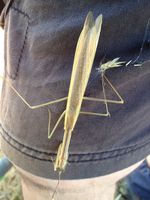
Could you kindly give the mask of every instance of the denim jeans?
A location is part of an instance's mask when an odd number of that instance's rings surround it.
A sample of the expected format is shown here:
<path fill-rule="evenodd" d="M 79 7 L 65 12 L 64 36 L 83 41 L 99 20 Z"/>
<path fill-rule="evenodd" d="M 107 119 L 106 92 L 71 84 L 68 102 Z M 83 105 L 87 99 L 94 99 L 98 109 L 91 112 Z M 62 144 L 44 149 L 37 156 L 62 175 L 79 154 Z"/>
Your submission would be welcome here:
<path fill-rule="evenodd" d="M 122 179 L 117 183 L 116 198 L 120 196 L 119 200 L 123 199 L 136 200 L 146 200 L 150 199 L 150 169 L 149 164 L 147 160 L 146 160 L 132 172 Z"/>
<path fill-rule="evenodd" d="M 67 96 L 69 87 L 73 61 L 76 44 L 86 16 L 90 9 L 93 13 L 95 18 L 102 13 L 103 15 L 103 22 L 101 35 L 85 96 L 103 98 L 102 86 L 97 68 L 102 60 L 106 61 L 119 57 L 121 61 L 136 61 L 136 64 L 142 63 L 141 67 L 135 66 L 133 62 L 129 65 L 107 71 L 106 75 L 120 93 L 123 98 L 125 103 L 121 105 L 109 104 L 109 109 L 111 117 L 86 116 L 80 115 L 72 135 L 69 153 L 68 165 L 61 179 L 84 179 L 102 176 L 112 173 L 125 168 L 141 160 L 150 153 L 150 128 L 149 124 L 150 108 L 150 94 L 149 90 L 150 80 L 149 76 L 150 70 L 149 38 L 149 34 L 144 37 L 146 27 L 150 14 L 150 0 L 121 0 L 123 1 L 113 0 L 104 1 L 102 0 L 86 0 L 82 1 L 78 0 L 65 0 L 61 1 L 51 0 L 13 0 L 5 10 L 3 15 L 5 35 L 5 72 L 4 76 L 24 99 L 31 105 L 37 105 Z M 55 159 L 58 147 L 62 140 L 63 134 L 63 119 L 57 128 L 51 140 L 47 139 L 48 125 L 48 115 L 47 108 L 51 109 L 51 127 L 54 127 L 57 120 L 66 107 L 66 101 L 33 110 L 29 108 L 14 90 L 4 81 L 3 82 L 0 112 L 1 116 L 0 123 L 1 140 L 2 150 L 11 161 L 21 168 L 33 174 L 44 178 L 57 179 L 57 173 L 54 173 L 53 166 L 53 159 Z M 82 107 L 82 111 L 105 112 L 103 103 L 88 102 L 84 101 Z M 113 99 L 117 98 L 111 89 L 106 84 L 106 92 L 107 98 Z M 138 58 L 143 39 L 145 37 L 142 52 Z"/>

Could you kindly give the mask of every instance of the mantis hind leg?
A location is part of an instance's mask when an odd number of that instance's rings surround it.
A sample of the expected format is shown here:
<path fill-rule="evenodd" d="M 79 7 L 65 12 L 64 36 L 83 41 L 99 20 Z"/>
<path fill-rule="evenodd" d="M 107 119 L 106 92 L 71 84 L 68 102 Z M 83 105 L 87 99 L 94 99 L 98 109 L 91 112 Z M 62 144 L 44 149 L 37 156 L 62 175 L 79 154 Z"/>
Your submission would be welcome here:
<path fill-rule="evenodd" d="M 110 86 L 115 93 L 119 99 L 119 101 L 115 100 L 112 101 L 112 103 L 117 103 L 115 104 L 119 103 L 117 104 L 123 104 L 124 102 L 123 98 L 121 96 L 118 91 L 117 91 L 113 85 L 105 75 L 104 74 L 104 78 Z M 111 102 L 110 101 L 110 103 L 111 103 Z"/>
<path fill-rule="evenodd" d="M 91 115 L 99 116 L 103 116 L 105 117 L 110 116 L 110 114 L 108 108 L 108 103 L 119 104 L 123 104 L 124 102 L 124 101 L 120 94 L 119 93 L 108 79 L 103 73 L 102 78 L 102 87 L 103 91 L 104 99 L 100 99 L 91 97 L 83 97 L 84 100 L 99 102 L 103 102 L 105 104 L 106 112 L 107 113 L 103 113 L 89 112 L 82 112 L 81 110 L 80 114 Z M 111 100 L 106 98 L 105 85 L 105 80 L 112 89 L 119 99 L 120 100 Z"/>
<path fill-rule="evenodd" d="M 102 74 L 101 78 L 102 76 L 102 86 L 104 98 L 104 102 L 106 111 L 106 116 L 110 116 L 110 114 L 108 108 L 108 104 L 106 100 L 106 96 L 105 85 L 104 78 Z"/>
<path fill-rule="evenodd" d="M 48 139 L 50 139 L 54 133 L 60 122 L 63 118 L 65 114 L 66 110 L 63 111 L 63 112 L 58 119 L 53 129 L 51 130 L 53 131 L 49 130 L 52 129 L 50 128 L 51 124 L 51 112 L 49 108 L 48 109 Z"/>
<path fill-rule="evenodd" d="M 104 78 L 112 89 L 119 99 L 119 100 L 104 99 L 97 98 L 93 97 L 88 97 L 84 96 L 83 99 L 84 100 L 91 101 L 100 102 L 104 102 L 116 104 L 123 104 L 124 102 L 124 101 L 120 94 L 119 93 L 108 79 L 104 74 L 103 76 Z"/>

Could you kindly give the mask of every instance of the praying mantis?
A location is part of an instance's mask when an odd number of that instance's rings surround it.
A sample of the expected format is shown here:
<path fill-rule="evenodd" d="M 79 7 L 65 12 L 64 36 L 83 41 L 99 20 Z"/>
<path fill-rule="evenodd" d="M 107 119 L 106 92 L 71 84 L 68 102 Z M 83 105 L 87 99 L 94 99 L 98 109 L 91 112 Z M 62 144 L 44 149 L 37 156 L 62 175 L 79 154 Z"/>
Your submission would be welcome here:
<path fill-rule="evenodd" d="M 36 109 L 64 101 L 67 101 L 66 108 L 60 116 L 57 121 L 53 129 L 51 131 L 51 112 L 49 108 L 47 108 L 48 112 L 48 138 L 51 139 L 51 138 L 62 119 L 64 118 L 64 133 L 63 140 L 58 149 L 56 158 L 54 162 L 54 170 L 60 173 L 64 171 L 68 163 L 69 149 L 71 137 L 77 121 L 80 114 L 85 115 L 91 115 L 105 117 L 110 116 L 108 108 L 108 103 L 123 104 L 124 102 L 122 98 L 115 88 L 105 75 L 106 70 L 113 67 L 117 67 L 121 66 L 123 62 L 119 62 L 119 57 L 113 60 L 104 64 L 100 65 L 99 70 L 102 80 L 102 84 L 104 99 L 93 98 L 84 96 L 90 75 L 98 43 L 102 25 L 102 15 L 98 16 L 94 22 L 94 20 L 92 12 L 88 12 L 85 22 L 77 43 L 74 59 L 72 72 L 70 84 L 68 94 L 68 96 L 56 100 L 43 103 L 43 104 L 31 106 L 14 87 L 7 78 L 3 78 L 12 89 L 30 109 Z M 81 111 L 81 108 L 83 100 L 88 101 L 102 102 L 105 104 L 106 112 L 104 113 L 86 112 Z M 105 83 L 109 84 L 109 85 L 115 93 L 120 100 L 110 100 L 106 98 L 105 87 Z"/>

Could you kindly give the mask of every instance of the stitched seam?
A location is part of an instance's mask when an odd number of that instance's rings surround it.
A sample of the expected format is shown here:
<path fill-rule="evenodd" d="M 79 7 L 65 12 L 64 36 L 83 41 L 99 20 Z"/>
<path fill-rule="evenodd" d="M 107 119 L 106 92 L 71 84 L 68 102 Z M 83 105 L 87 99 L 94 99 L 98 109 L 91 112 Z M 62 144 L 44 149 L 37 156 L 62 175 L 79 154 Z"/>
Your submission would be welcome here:
<path fill-rule="evenodd" d="M 19 70 L 21 61 L 23 56 L 24 48 L 26 43 L 27 37 L 29 26 L 29 21 L 28 21 L 26 30 L 23 44 L 20 54 L 18 61 L 18 62 L 15 74 L 13 79 L 15 79 L 17 77 Z"/>
<path fill-rule="evenodd" d="M 52 162 L 52 160 L 48 159 L 47 159 L 36 157 L 28 153 L 24 152 L 23 152 L 18 148 L 12 144 L 10 143 L 12 142 L 8 141 L 1 133 L 1 135 L 6 142 L 15 149 L 21 153 L 35 159 L 44 161 L 48 161 Z M 52 155 L 50 154 L 49 154 L 50 156 Z"/>
<path fill-rule="evenodd" d="M 10 8 L 13 9 L 19 13 L 23 15 L 23 16 L 28 18 L 28 21 L 30 19 L 29 15 L 25 12 L 13 6 Z"/>
<path fill-rule="evenodd" d="M 98 159 L 94 159 L 80 160 L 80 157 L 78 160 L 74 160 L 70 159 L 70 157 L 69 155 L 68 163 L 84 163 L 89 162 L 100 161 L 109 159 L 114 158 L 116 158 L 123 155 L 127 153 L 130 153 L 135 150 L 142 148 L 144 146 L 149 144 L 150 142 L 148 142 L 139 147 L 135 149 L 130 151 L 131 152 L 127 152 L 117 155 L 119 156 L 112 156 L 104 158 Z M 50 159 L 40 158 L 32 155 L 25 152 L 23 152 L 18 148 L 13 145 L 2 135 L 3 138 L 8 144 L 21 153 L 28 156 L 28 157 L 33 158 L 37 160 L 39 160 L 49 162 L 54 162 Z M 51 154 L 50 152 L 49 156 L 55 156 L 53 155 L 57 156 L 55 154 Z M 77 155 L 80 156 L 80 155 L 81 154 Z"/>
<path fill-rule="evenodd" d="M 26 149 L 34 151 L 37 153 L 42 153 L 46 155 L 52 154 L 54 153 L 50 152 L 49 153 L 44 151 L 40 151 L 32 148 L 33 147 L 30 147 L 21 143 L 11 136 L 9 134 L 2 126 L 1 124 L 0 126 L 6 135 L 12 140 L 16 143 L 20 145 L 24 148 L 28 148 Z M 2 132 L 1 135 L 3 136 Z M 56 155 L 55 153 L 54 155 Z"/>
<path fill-rule="evenodd" d="M 81 155 L 83 156 L 94 155 L 92 154 L 96 155 L 110 153 L 112 153 L 116 151 L 124 151 L 126 152 L 127 150 L 134 149 L 137 147 L 135 146 L 139 146 L 147 144 L 147 141 L 149 144 L 150 140 L 146 141 L 140 144 L 141 143 L 132 145 L 126 147 L 118 148 L 115 149 L 98 152 L 92 153 L 91 152 L 87 153 L 71 154 L 69 155 L 76 156 Z M 52 154 L 56 155 L 56 154 L 52 152 L 40 151 L 24 144 L 18 141 L 14 138 L 5 130 L 1 124 L 0 125 L 0 126 L 6 135 L 12 140 L 16 143 L 20 145 L 24 148 L 26 148 L 30 150 L 35 151 L 37 153 L 42 153 L 46 155 Z"/>
<path fill-rule="evenodd" d="M 94 156 L 103 154 L 108 152 L 95 153 L 79 154 L 70 154 L 69 156 L 69 160 L 67 160 L 71 163 L 81 163 L 85 162 L 107 160 L 107 159 L 116 158 L 125 154 L 130 153 L 134 151 L 143 147 L 144 146 L 149 144 L 150 143 L 149 139 L 148 141 L 144 142 L 140 145 L 138 147 L 137 143 L 136 146 L 135 144 L 133 149 L 133 146 L 131 150 L 131 148 L 127 148 L 123 149 L 126 151 L 122 152 L 119 152 L 119 149 L 117 149 L 113 151 L 110 152 L 115 153 L 114 155 L 110 155 L 105 157 L 99 158 L 94 158 Z M 11 146 L 23 154 L 24 154 L 32 158 L 39 160 L 46 161 L 51 161 L 52 163 L 51 159 L 41 158 L 34 156 L 28 153 L 22 151 L 13 144 L 7 139 L 6 140 L 5 136 L 1 133 L 2 136 L 5 141 Z M 44 154 L 48 156 L 55 156 L 57 155 L 53 153 L 43 152 L 30 148 L 26 147 L 25 145 L 18 142 L 15 139 L 8 135 L 9 134 L 5 131 L 4 131 L 7 135 L 11 139 L 23 147 L 24 147 L 38 153 Z M 91 158 L 86 159 L 82 159 L 83 156 L 91 156 Z M 78 159 L 73 160 L 75 156 L 78 156 Z M 116 151 L 117 153 L 114 152 Z"/>
<path fill-rule="evenodd" d="M 30 23 L 29 19 L 30 21 L 30 19 L 29 15 L 23 11 L 13 6 L 10 8 L 22 15 L 27 19 L 27 26 L 25 31 L 25 35 L 23 40 L 23 44 L 20 52 L 19 55 L 18 63 L 16 68 L 14 74 L 9 74 L 7 71 L 7 74 L 9 77 L 10 78 L 14 80 L 15 80 L 17 76 L 19 71 L 20 65 L 22 59 L 25 46 L 28 34 L 29 27 Z"/>

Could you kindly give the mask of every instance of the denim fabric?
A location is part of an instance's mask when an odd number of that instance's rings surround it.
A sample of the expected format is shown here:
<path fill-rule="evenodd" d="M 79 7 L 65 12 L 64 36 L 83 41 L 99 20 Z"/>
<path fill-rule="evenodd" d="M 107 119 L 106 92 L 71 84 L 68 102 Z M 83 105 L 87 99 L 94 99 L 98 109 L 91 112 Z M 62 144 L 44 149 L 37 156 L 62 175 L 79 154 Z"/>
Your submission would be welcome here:
<path fill-rule="evenodd" d="M 5 174 L 9 171 L 12 166 L 11 162 L 7 159 L 8 158 L 4 156 L 4 158 L 3 156 L 0 160 L 0 181 L 2 177 L 3 178 Z"/>
<path fill-rule="evenodd" d="M 148 165 L 146 160 L 132 172 L 122 179 L 117 183 L 116 196 L 115 194 L 116 198 L 115 199 L 120 196 L 119 200 L 127 199 L 132 200 L 146 200 L 150 199 L 150 169 Z"/>
<path fill-rule="evenodd" d="M 102 13 L 103 15 L 103 21 L 102 30 L 98 47 L 90 78 L 85 95 L 99 98 L 103 98 L 100 75 L 96 69 L 105 56 L 105 61 L 119 57 L 123 61 L 135 60 L 139 54 L 145 31 L 146 26 L 150 17 L 150 0 L 137 0 L 131 1 L 123 0 L 119 1 L 115 0 L 95 0 L 91 1 L 55 0 L 14 0 L 11 5 L 5 18 L 5 75 L 20 94 L 28 101 L 30 105 L 36 105 L 63 97 L 67 96 L 76 44 L 86 16 L 90 9 L 95 17 Z M 142 54 L 138 62 L 144 63 L 140 68 L 132 65 L 126 67 L 122 67 L 110 70 L 106 74 L 109 79 L 113 84 L 122 96 L 125 102 L 123 105 L 108 104 L 111 117 L 80 116 L 73 132 L 69 153 L 69 163 L 63 175 L 62 179 L 88 178 L 102 175 L 122 169 L 140 160 L 150 153 L 150 125 L 149 121 L 150 111 L 150 93 L 149 91 L 150 81 L 149 28 Z M 62 140 L 63 134 L 63 120 L 60 124 L 50 141 L 47 137 L 48 113 L 46 107 L 33 110 L 27 107 L 24 103 L 4 81 L 1 102 L 1 137 L 2 149 L 9 158 L 13 162 L 20 167 L 36 175 L 48 178 L 57 178 L 57 174 L 53 173 L 53 165 L 51 157 L 55 157 L 59 145 Z M 52 118 L 51 127 L 53 127 L 58 118 L 65 108 L 66 102 L 62 102 L 48 106 L 52 113 Z M 88 111 L 105 112 L 104 105 L 101 103 L 89 102 L 83 102 L 82 110 Z M 107 98 L 115 99 L 116 97 L 108 86 L 106 92 Z"/>
<path fill-rule="evenodd" d="M 3 1 L 0 1 L 0 27 L 3 27 L 4 25 L 4 20 L 2 12 L 4 8 L 5 5 Z"/>
<path fill-rule="evenodd" d="M 139 199 L 145 200 L 150 199 L 150 169 L 148 165 L 146 159 L 139 167 L 126 177 L 126 182 L 127 180 L 128 186 L 133 192 L 134 193 L 135 193 L 138 198 L 139 196 Z"/>
<path fill-rule="evenodd" d="M 3 1 L 1 1 L 0 4 L 0 13 L 1 13 L 5 5 Z"/>

